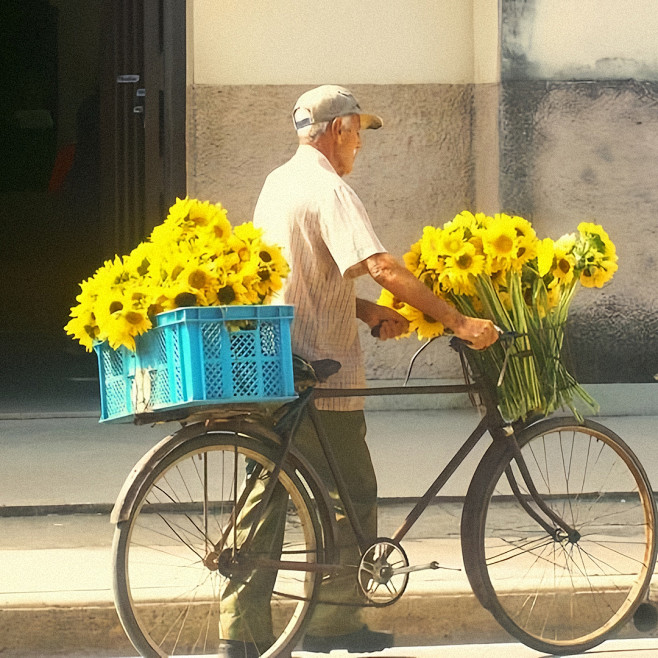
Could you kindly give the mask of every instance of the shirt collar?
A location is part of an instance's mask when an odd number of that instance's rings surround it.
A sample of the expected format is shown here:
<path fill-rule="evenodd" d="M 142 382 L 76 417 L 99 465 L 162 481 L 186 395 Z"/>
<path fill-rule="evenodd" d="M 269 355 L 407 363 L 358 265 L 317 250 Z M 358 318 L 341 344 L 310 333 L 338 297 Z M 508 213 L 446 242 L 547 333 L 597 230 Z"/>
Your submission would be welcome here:
<path fill-rule="evenodd" d="M 294 157 L 304 160 L 305 162 L 317 164 L 323 168 L 337 175 L 335 170 L 326 156 L 317 149 L 310 145 L 306 144 L 300 144 Z"/>

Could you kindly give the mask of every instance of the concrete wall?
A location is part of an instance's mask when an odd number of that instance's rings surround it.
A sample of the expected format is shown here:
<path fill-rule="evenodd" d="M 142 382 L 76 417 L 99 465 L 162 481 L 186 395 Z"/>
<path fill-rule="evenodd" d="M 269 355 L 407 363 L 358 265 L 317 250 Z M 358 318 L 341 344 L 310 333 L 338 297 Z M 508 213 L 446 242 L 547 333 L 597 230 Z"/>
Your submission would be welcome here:
<path fill-rule="evenodd" d="M 471 133 L 474 102 L 473 85 L 427 84 L 423 85 L 350 85 L 363 108 L 373 108 L 384 117 L 385 128 L 363 134 L 364 145 L 349 181 L 365 203 L 379 236 L 390 251 L 400 257 L 420 236 L 424 224 L 447 221 L 464 208 L 473 206 L 475 161 Z M 234 222 L 250 219 L 262 184 L 267 174 L 294 153 L 296 142 L 290 119 L 290 108 L 307 86 L 250 85 L 222 86 L 201 85 L 194 88 L 190 145 L 194 154 L 190 162 L 189 193 L 193 196 L 221 200 Z M 420 345 L 415 338 L 381 344 L 364 335 L 370 377 L 392 378 L 404 376 L 408 358 Z M 432 362 L 438 358 L 443 376 L 456 376 L 456 364 L 446 350 L 436 350 Z M 372 298 L 378 295 L 378 288 L 364 278 L 360 281 L 361 293 Z M 423 376 L 437 375 L 435 370 L 424 369 Z"/>
<path fill-rule="evenodd" d="M 499 66 L 496 0 L 399 0 L 387 3 L 385 12 L 378 1 L 301 4 L 281 0 L 271 3 L 194 0 L 192 15 L 191 87 L 189 104 L 189 194 L 223 202 L 235 222 L 250 219 L 265 175 L 292 155 L 297 145 L 289 114 L 298 96 L 309 87 L 328 82 L 349 85 L 364 108 L 371 108 L 384 118 L 385 128 L 362 135 L 365 143 L 349 181 L 363 199 L 378 233 L 387 248 L 399 257 L 419 238 L 425 224 L 446 222 L 463 209 L 489 200 L 492 213 L 497 206 L 497 133 L 496 129 Z M 381 344 L 363 333 L 369 377 L 383 379 L 404 377 L 409 358 L 420 345 L 415 338 Z M 423 377 L 457 377 L 459 364 L 444 346 L 425 359 L 416 372 Z M 363 296 L 377 297 L 379 288 L 364 278 L 359 283 Z M 475 122 L 480 128 L 480 138 L 472 132 Z"/>
<path fill-rule="evenodd" d="M 610 0 L 395 0 L 382 12 L 378 1 L 299 4 L 286 0 L 269 3 L 195 0 L 189 3 L 189 194 L 223 202 L 235 222 L 250 218 L 264 176 L 293 153 L 295 141 L 289 114 L 298 94 L 313 85 L 334 82 L 351 86 L 363 106 L 384 116 L 385 129 L 365 135 L 364 147 L 349 181 L 362 197 L 384 244 L 398 257 L 418 238 L 424 224 L 442 223 L 464 208 L 489 212 L 505 210 L 529 217 L 542 235 L 558 236 L 585 220 L 602 222 L 619 248 L 620 272 L 605 291 L 583 291 L 577 299 L 570 342 L 578 375 L 585 381 L 651 381 L 658 372 L 655 243 L 657 201 L 652 183 L 656 172 L 656 80 L 658 75 L 655 0 L 637 0 L 629 12 Z M 370 378 L 401 378 L 409 357 L 420 344 L 414 339 L 379 345 L 364 335 Z M 445 347 L 434 348 L 417 370 L 420 377 L 457 377 L 458 365 Z M 362 295 L 376 296 L 376 287 L 361 280 Z"/>
<path fill-rule="evenodd" d="M 621 11 L 619 3 L 606 1 L 525 0 L 503 2 L 500 195 L 502 208 L 527 216 L 543 234 L 557 236 L 574 229 L 581 220 L 601 222 L 619 249 L 620 268 L 612 283 L 601 291 L 582 291 L 577 298 L 571 321 L 570 344 L 575 370 L 581 380 L 592 382 L 650 382 L 658 371 L 658 273 L 656 251 L 658 228 L 658 193 L 655 188 L 658 171 L 658 49 L 654 36 L 658 21 L 653 0 L 634 3 L 632 11 Z"/>

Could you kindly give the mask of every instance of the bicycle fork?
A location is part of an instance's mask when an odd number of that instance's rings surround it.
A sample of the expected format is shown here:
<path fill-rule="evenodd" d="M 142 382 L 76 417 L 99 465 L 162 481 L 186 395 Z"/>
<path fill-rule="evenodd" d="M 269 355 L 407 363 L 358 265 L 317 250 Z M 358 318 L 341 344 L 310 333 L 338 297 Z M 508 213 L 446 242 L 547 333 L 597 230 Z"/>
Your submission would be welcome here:
<path fill-rule="evenodd" d="M 545 503 L 535 486 L 515 436 L 513 428 L 509 427 L 503 429 L 505 439 L 512 449 L 513 459 L 516 463 L 524 483 L 532 500 L 539 509 L 549 520 L 544 519 L 531 505 L 527 496 L 520 490 L 518 481 L 512 470 L 511 463 L 505 469 L 506 477 L 514 495 L 525 512 L 552 537 L 554 541 L 560 542 L 565 540 L 573 544 L 577 543 L 581 537 L 580 533 L 568 524 L 565 520 Z"/>

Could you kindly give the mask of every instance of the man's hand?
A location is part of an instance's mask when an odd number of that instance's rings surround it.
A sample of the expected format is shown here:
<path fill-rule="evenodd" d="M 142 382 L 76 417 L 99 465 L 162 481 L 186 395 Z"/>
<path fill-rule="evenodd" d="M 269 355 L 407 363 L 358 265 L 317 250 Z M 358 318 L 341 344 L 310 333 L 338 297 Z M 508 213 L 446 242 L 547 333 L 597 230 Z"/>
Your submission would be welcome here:
<path fill-rule="evenodd" d="M 357 299 L 357 317 L 366 323 L 380 340 L 385 340 L 403 335 L 408 332 L 409 326 L 409 322 L 401 315 L 394 310 L 362 299 Z"/>
<path fill-rule="evenodd" d="M 470 347 L 479 350 L 483 349 L 491 345 L 498 339 L 499 335 L 498 331 L 495 326 L 490 320 L 470 317 L 463 315 L 459 323 L 452 327 L 454 334 L 464 341 L 468 342 Z"/>

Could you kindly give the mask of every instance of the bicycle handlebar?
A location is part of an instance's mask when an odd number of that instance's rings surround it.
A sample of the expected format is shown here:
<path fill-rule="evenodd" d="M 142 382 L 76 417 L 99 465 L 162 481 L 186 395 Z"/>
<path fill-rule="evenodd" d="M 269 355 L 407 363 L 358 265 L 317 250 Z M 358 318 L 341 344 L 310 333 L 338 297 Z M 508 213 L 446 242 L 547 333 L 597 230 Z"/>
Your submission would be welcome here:
<path fill-rule="evenodd" d="M 494 326 L 499 335 L 499 342 L 511 344 L 515 339 L 525 335 L 514 330 L 506 330 L 494 324 Z M 450 344 L 452 348 L 458 350 L 462 347 L 471 347 L 470 343 L 454 335 L 450 340 Z"/>

